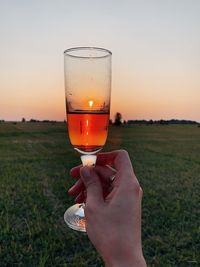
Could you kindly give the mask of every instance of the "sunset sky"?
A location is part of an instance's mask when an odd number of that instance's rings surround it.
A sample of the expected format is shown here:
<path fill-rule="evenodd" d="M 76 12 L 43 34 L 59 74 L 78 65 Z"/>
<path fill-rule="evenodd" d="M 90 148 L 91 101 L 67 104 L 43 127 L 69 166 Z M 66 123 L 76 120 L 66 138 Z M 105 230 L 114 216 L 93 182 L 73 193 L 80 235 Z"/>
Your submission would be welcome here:
<path fill-rule="evenodd" d="M 97 46 L 106 48 L 112 51 L 113 57 L 112 103 L 111 108 L 112 117 L 115 112 L 120 111 L 124 119 L 168 119 L 172 118 L 196 120 L 200 122 L 200 0 L 148 0 L 144 1 L 124 0 L 104 0 L 100 1 L 92 0 L 7 0 L 0 2 L 0 119 L 11 120 L 21 120 L 22 116 L 26 118 L 63 120 L 65 116 L 64 77 L 64 66 L 63 51 L 69 47 L 82 46 Z"/>

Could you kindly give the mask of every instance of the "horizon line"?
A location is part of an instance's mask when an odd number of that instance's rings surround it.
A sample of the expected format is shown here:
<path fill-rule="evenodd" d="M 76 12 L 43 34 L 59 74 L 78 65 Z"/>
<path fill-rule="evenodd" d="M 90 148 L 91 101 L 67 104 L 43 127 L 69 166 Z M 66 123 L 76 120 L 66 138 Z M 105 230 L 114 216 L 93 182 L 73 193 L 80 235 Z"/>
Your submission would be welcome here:
<path fill-rule="evenodd" d="M 122 120 L 122 122 L 127 121 L 125 122 L 132 121 L 136 121 L 134 122 L 139 121 L 137 122 L 142 121 L 147 121 L 147 122 L 151 121 L 155 122 L 164 121 L 174 121 L 172 120 L 179 121 L 184 121 L 200 123 L 200 121 L 199 120 L 187 119 L 179 119 L 175 118 L 167 119 L 159 118 L 161 119 L 132 119 Z M 10 123 L 17 122 L 21 122 L 25 123 L 27 122 L 31 122 L 32 119 L 35 122 L 64 122 L 68 121 L 65 119 L 61 120 L 47 119 L 36 119 L 32 118 L 28 120 L 22 121 L 23 117 L 21 120 L 12 120 L 0 119 L 0 122 L 9 122 L 7 123 L 12 122 Z M 109 119 L 113 122 L 115 120 Z"/>

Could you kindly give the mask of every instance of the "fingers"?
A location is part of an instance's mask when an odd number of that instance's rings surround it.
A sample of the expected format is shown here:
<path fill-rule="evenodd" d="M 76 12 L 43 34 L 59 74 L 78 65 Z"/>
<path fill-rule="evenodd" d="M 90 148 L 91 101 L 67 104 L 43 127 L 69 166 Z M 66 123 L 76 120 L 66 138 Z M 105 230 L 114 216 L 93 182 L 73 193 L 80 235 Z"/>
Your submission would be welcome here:
<path fill-rule="evenodd" d="M 116 174 L 116 170 L 115 170 L 109 166 L 98 166 L 94 167 L 94 169 L 97 173 L 98 174 L 102 184 L 104 196 L 105 195 L 109 194 L 106 192 L 110 192 L 111 178 Z M 77 196 L 82 192 L 80 191 L 85 191 L 85 187 L 83 181 L 80 179 L 78 179 L 76 183 L 68 190 L 68 194 L 73 196 Z M 82 166 L 78 166 L 74 168 L 69 172 L 77 178 L 77 174 L 78 172 L 80 177 L 80 167 Z"/>
<path fill-rule="evenodd" d="M 97 165 L 107 165 L 114 166 L 114 167 L 117 171 L 122 169 L 131 168 L 133 171 L 132 166 L 132 165 L 127 151 L 123 150 L 118 150 L 116 151 L 104 153 L 99 153 L 97 156 Z"/>
<path fill-rule="evenodd" d="M 108 165 L 104 166 L 100 166 L 96 165 L 94 168 L 97 173 L 101 176 L 101 180 L 105 181 L 105 182 L 109 180 L 110 182 L 110 178 L 113 177 L 113 176 L 116 172 L 116 170 L 110 166 Z M 80 166 L 77 166 L 71 169 L 70 174 L 73 178 L 78 179 L 80 178 L 80 169 L 82 166 L 83 165 L 78 165 Z"/>
<path fill-rule="evenodd" d="M 95 171 L 96 169 L 97 171 L 102 177 L 106 179 L 110 177 L 116 173 L 116 170 L 109 165 L 104 166 L 100 166 L 96 165 L 95 167 Z M 80 178 L 80 168 L 83 166 L 81 165 L 75 167 L 70 170 L 70 174 L 73 178 L 77 179 Z"/>
<path fill-rule="evenodd" d="M 93 169 L 93 167 L 82 167 L 80 170 L 81 179 L 82 179 L 86 188 L 87 194 L 87 198 L 86 203 L 87 205 L 87 201 L 91 206 L 91 203 L 94 203 L 94 205 L 100 205 L 104 202 L 102 188 L 99 178 L 97 174 Z"/>
<path fill-rule="evenodd" d="M 85 187 L 83 182 L 80 178 L 68 191 L 68 194 L 73 196 L 77 196 L 80 192 L 85 190 Z"/>
<path fill-rule="evenodd" d="M 102 165 L 108 164 L 114 167 L 117 171 L 115 178 L 112 184 L 113 186 L 112 191 L 107 195 L 106 200 L 106 201 L 110 201 L 116 194 L 116 197 L 120 199 L 121 197 L 123 198 L 127 196 L 133 197 L 137 197 L 139 194 L 140 190 L 140 186 L 138 181 L 134 173 L 131 161 L 130 160 L 128 153 L 124 150 L 117 150 L 119 151 L 114 151 L 112 152 L 99 154 L 97 160 L 97 164 Z"/>
<path fill-rule="evenodd" d="M 100 177 L 101 181 L 105 183 L 109 183 L 111 182 L 111 178 L 116 174 L 116 170 L 113 168 L 112 168 L 108 165 L 104 166 L 100 166 L 96 165 L 94 168 L 94 169 Z"/>
<path fill-rule="evenodd" d="M 83 165 L 79 165 L 75 167 L 70 170 L 70 175 L 74 178 L 80 178 L 80 169 L 82 166 Z"/>
<path fill-rule="evenodd" d="M 76 197 L 75 202 L 77 203 L 81 203 L 85 202 L 86 198 L 86 193 L 83 191 L 81 191 L 79 195 Z"/>
<path fill-rule="evenodd" d="M 131 191 L 131 188 L 136 188 L 136 192 L 139 184 L 133 170 L 131 162 L 128 153 L 124 150 L 115 151 L 106 153 L 99 153 L 97 159 L 97 166 L 90 168 L 93 172 L 93 176 L 97 177 L 95 184 L 95 189 L 97 184 L 99 184 L 101 189 L 101 193 L 104 197 L 109 195 L 109 198 L 115 194 L 115 192 L 121 191 L 121 193 Z M 79 179 L 72 188 L 69 189 L 69 194 L 77 197 L 76 201 L 82 201 L 85 189 L 85 184 L 84 179 Z M 85 169 L 80 165 L 73 168 L 70 172 L 71 176 L 75 178 L 79 178 L 80 176 L 81 169 Z M 115 177 L 114 181 L 111 184 L 111 179 L 114 175 Z M 98 195 L 99 193 L 98 189 L 97 191 Z"/>
<path fill-rule="evenodd" d="M 117 151 L 103 153 L 99 153 L 97 156 L 97 161 L 96 166 L 101 165 L 101 166 L 105 165 L 112 166 L 117 170 L 124 169 L 127 167 L 132 169 L 132 165 L 127 151 L 123 150 L 115 150 Z M 80 177 L 80 169 L 82 166 L 82 164 L 71 169 L 70 174 L 72 177 L 76 178 Z"/>
<path fill-rule="evenodd" d="M 135 183 L 138 183 L 136 176 L 135 176 L 133 168 L 127 151 L 123 150 L 119 150 L 117 151 L 116 151 L 105 153 L 98 154 L 97 163 L 97 164 L 102 165 L 109 164 L 114 167 L 117 171 L 116 176 L 115 174 L 115 179 L 113 182 L 113 186 L 115 187 L 119 187 L 119 184 L 121 187 L 121 183 L 125 183 L 125 187 L 126 185 L 128 187 L 131 182 L 132 184 L 131 180 L 134 180 Z"/>

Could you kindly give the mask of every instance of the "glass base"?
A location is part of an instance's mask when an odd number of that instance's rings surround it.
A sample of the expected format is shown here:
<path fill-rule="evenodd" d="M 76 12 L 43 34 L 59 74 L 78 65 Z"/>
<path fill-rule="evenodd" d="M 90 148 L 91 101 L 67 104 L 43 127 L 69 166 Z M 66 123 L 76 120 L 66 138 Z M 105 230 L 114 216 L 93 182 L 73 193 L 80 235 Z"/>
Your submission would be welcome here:
<path fill-rule="evenodd" d="M 77 231 L 86 232 L 85 222 L 84 209 L 84 204 L 75 204 L 66 210 L 64 214 L 64 219 L 67 225 L 72 229 Z"/>
<path fill-rule="evenodd" d="M 83 203 L 81 204 L 76 204 L 67 209 L 65 213 L 64 214 L 64 220 L 68 226 L 72 229 L 77 231 L 86 232 L 86 228 L 85 226 L 86 224 L 84 212 L 84 208 L 85 204 Z M 96 163 L 97 156 L 90 153 L 91 154 L 87 154 L 81 155 L 82 166 L 94 166 Z M 76 149 L 77 151 L 79 150 L 77 149 Z"/>

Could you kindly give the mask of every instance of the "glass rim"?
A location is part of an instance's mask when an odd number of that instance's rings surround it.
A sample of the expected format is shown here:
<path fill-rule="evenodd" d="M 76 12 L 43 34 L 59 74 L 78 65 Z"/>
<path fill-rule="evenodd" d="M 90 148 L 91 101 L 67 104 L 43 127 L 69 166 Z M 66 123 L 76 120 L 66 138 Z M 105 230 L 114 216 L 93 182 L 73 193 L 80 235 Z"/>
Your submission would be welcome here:
<path fill-rule="evenodd" d="M 104 48 L 92 46 L 85 46 L 81 47 L 73 47 L 69 48 L 64 51 L 64 55 L 66 56 L 66 55 L 74 58 L 91 59 L 97 59 L 108 57 L 112 55 L 112 52 L 109 50 Z M 74 54 L 70 54 L 70 52 L 76 51 L 80 51 L 78 50 L 92 50 L 101 51 L 105 53 L 104 55 L 94 56 L 82 56 Z"/>

